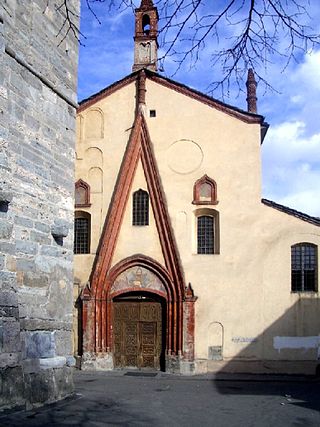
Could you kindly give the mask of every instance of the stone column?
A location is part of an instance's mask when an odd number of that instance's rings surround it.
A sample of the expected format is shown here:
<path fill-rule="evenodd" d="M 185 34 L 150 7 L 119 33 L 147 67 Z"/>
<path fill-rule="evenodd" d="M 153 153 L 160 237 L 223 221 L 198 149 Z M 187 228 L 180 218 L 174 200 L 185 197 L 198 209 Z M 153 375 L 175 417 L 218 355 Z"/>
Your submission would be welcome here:
<path fill-rule="evenodd" d="M 195 308 L 194 306 L 197 298 L 194 294 L 193 290 L 190 283 L 186 289 L 184 305 L 184 359 L 190 362 L 194 361 L 194 346 L 195 324 Z"/>

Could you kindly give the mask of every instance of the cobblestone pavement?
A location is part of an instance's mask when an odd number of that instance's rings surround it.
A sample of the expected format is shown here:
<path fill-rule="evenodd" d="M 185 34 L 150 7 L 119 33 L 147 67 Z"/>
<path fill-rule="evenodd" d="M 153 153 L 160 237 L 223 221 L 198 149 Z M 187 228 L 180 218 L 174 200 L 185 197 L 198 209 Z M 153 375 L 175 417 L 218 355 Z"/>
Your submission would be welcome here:
<path fill-rule="evenodd" d="M 23 426 L 81 426 L 85 427 L 98 426 L 230 426 L 263 426 L 282 427 L 286 426 L 303 427 L 320 426 L 320 381 L 298 377 L 244 376 L 239 375 L 183 377 L 160 373 L 147 373 L 116 371 L 111 373 L 103 372 L 75 372 L 76 391 L 74 396 L 58 403 L 32 410 L 0 415 L 0 426 L 6 427 Z"/>

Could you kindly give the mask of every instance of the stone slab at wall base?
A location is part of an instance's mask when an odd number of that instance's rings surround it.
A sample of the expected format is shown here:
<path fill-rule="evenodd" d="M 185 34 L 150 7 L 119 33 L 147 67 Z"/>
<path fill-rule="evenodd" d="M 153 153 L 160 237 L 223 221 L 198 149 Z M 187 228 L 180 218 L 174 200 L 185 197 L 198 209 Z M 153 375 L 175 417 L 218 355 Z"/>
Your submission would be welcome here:
<path fill-rule="evenodd" d="M 207 372 L 216 373 L 236 373 L 259 374 L 300 375 L 316 375 L 317 366 L 320 366 L 320 361 L 275 361 L 269 360 L 259 361 L 237 360 L 225 360 L 221 361 L 207 360 Z"/>
<path fill-rule="evenodd" d="M 73 368 L 65 366 L 60 368 L 55 368 L 41 369 L 36 372 L 23 373 L 22 367 L 8 368 L 0 371 L 0 405 L 2 410 L 10 409 L 11 410 L 26 409 L 26 410 L 62 399 L 73 393 L 74 387 L 72 374 Z"/>
<path fill-rule="evenodd" d="M 114 369 L 113 358 L 112 353 L 100 353 L 96 354 L 88 353 L 84 353 L 81 359 L 81 369 L 84 370 L 96 370 L 109 371 Z"/>
<path fill-rule="evenodd" d="M 176 374 L 180 374 L 180 370 L 181 358 L 182 357 L 170 354 L 166 354 L 166 358 L 165 363 L 166 361 L 165 371 L 171 373 Z"/>
<path fill-rule="evenodd" d="M 73 368 L 69 367 L 62 367 L 64 368 L 48 369 L 42 370 L 39 372 L 27 374 L 24 375 L 25 386 L 26 408 L 29 409 L 33 407 L 63 399 L 74 392 L 74 387 L 72 375 Z"/>
<path fill-rule="evenodd" d="M 4 369 L 0 369 L 0 408 L 5 409 L 14 407 L 18 409 L 22 407 L 25 408 L 25 404 L 24 393 L 25 395 L 23 378 L 22 369 L 21 365 L 16 367 L 8 367 Z"/>

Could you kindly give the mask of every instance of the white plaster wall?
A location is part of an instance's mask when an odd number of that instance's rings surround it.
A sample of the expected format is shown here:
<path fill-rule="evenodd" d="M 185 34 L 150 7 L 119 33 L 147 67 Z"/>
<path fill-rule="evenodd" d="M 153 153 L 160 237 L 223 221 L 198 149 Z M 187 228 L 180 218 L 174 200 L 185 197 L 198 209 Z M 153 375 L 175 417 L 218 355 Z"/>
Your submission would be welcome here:
<path fill-rule="evenodd" d="M 290 259 L 290 245 L 300 242 L 320 243 L 320 228 L 261 204 L 260 125 L 249 124 L 147 79 L 146 105 L 145 110 L 147 123 L 165 194 L 186 281 L 191 282 L 198 299 L 195 306 L 196 314 L 195 348 L 197 358 L 206 358 L 211 340 L 208 327 L 214 322 L 222 323 L 224 334 L 223 355 L 226 360 L 237 358 L 249 360 L 261 359 L 316 360 L 318 350 L 314 346 L 306 351 L 300 348 L 280 348 L 274 345 L 274 337 L 296 337 L 318 336 L 320 330 L 318 293 L 304 294 L 291 294 Z M 134 118 L 135 98 L 135 85 L 132 83 L 90 107 L 100 109 L 104 115 L 103 138 L 84 140 L 84 133 L 79 129 L 78 157 L 90 147 L 97 147 L 102 151 L 103 177 L 103 193 L 92 195 L 92 208 L 85 209 L 92 214 L 92 254 L 76 256 L 75 271 L 82 284 L 88 280 L 95 253 Z M 214 179 L 217 184 L 219 203 L 212 207 L 220 213 L 220 254 L 208 255 L 197 255 L 195 249 L 195 214 L 197 207 L 192 204 L 194 182 L 205 174 Z M 130 197 L 112 264 L 135 253 L 143 253 L 163 263 L 163 258 L 153 217 L 150 214 L 150 227 L 131 227 L 131 195 Z M 89 165 L 84 155 L 76 163 L 76 179 L 88 180 Z M 140 164 L 131 191 L 146 187 L 146 181 Z M 85 123 L 87 111 L 81 111 L 81 124 Z M 156 118 L 150 118 L 148 112 L 156 109 Z"/>

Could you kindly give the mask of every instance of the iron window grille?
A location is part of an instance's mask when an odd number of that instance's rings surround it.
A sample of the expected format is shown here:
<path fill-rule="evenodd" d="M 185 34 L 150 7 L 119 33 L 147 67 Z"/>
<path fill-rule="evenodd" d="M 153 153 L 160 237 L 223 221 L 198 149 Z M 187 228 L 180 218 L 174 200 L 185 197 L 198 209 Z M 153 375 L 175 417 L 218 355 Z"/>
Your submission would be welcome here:
<path fill-rule="evenodd" d="M 132 224 L 135 226 L 144 226 L 149 225 L 149 196 L 147 192 L 143 190 L 140 189 L 134 193 L 133 196 L 133 213 Z"/>
<path fill-rule="evenodd" d="M 291 247 L 291 286 L 292 292 L 313 292 L 317 291 L 317 245 L 302 243 L 304 244 L 298 244 Z"/>
<path fill-rule="evenodd" d="M 197 219 L 197 254 L 214 254 L 214 217 L 205 215 L 207 216 L 199 216 Z"/>
<path fill-rule="evenodd" d="M 78 217 L 80 218 L 75 218 L 74 241 L 74 253 L 77 254 L 85 254 L 89 253 L 90 249 L 90 243 L 89 245 L 90 239 L 90 221 L 88 218 Z"/>

